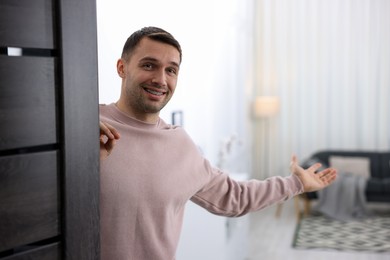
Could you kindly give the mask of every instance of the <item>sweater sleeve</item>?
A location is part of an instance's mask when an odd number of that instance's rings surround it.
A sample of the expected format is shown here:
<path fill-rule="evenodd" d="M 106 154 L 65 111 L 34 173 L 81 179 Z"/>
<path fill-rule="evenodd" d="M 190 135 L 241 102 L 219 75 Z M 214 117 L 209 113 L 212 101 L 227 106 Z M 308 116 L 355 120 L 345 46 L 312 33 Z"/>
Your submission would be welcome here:
<path fill-rule="evenodd" d="M 234 217 L 245 215 L 249 212 L 256 211 L 276 203 L 287 200 L 303 192 L 303 186 L 298 176 L 292 175 L 285 177 L 276 176 L 263 180 L 236 181 L 230 178 L 228 174 L 217 171 L 210 179 L 208 183 L 191 198 L 192 201 L 214 214 L 223 216 Z"/>

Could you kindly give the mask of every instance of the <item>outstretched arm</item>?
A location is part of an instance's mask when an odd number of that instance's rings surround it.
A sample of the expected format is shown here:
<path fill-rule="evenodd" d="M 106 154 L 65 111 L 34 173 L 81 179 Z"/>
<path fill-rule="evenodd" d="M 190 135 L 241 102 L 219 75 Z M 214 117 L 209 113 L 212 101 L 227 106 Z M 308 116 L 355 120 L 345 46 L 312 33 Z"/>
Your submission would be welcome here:
<path fill-rule="evenodd" d="M 291 161 L 290 168 L 291 172 L 299 178 L 303 184 L 304 188 L 304 192 L 308 192 L 317 191 L 322 189 L 330 185 L 336 179 L 337 175 L 336 170 L 332 168 L 328 168 L 323 170 L 319 172 L 315 172 L 321 167 L 321 164 L 319 163 L 314 164 L 307 169 L 303 169 L 298 163 L 297 157 L 293 154 Z"/>
<path fill-rule="evenodd" d="M 101 160 L 107 158 L 113 149 L 115 145 L 116 139 L 117 141 L 120 137 L 120 136 L 116 129 L 107 123 L 103 123 L 102 121 L 99 122 L 100 130 L 100 158 Z"/>

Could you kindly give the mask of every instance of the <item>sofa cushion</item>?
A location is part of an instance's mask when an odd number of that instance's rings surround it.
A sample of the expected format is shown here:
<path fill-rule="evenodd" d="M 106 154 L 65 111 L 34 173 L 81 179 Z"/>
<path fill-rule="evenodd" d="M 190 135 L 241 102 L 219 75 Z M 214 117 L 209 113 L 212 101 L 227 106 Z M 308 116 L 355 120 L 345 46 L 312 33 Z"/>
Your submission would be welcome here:
<path fill-rule="evenodd" d="M 335 168 L 339 172 L 354 174 L 360 176 L 364 177 L 366 179 L 370 178 L 371 175 L 370 170 L 370 159 L 366 157 L 361 157 L 339 156 L 330 156 L 329 161 L 331 167 Z"/>

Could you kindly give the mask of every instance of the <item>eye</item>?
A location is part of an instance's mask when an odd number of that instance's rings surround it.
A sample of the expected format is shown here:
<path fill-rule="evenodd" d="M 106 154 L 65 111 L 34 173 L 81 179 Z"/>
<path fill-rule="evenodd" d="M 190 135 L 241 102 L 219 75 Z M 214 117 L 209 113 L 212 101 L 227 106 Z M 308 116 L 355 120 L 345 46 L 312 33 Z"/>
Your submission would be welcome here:
<path fill-rule="evenodd" d="M 172 75 L 177 75 L 177 69 L 173 68 L 169 68 L 168 67 L 167 72 Z"/>
<path fill-rule="evenodd" d="M 142 65 L 142 69 L 143 68 L 147 70 L 152 70 L 153 68 L 153 64 L 149 63 L 146 63 Z"/>

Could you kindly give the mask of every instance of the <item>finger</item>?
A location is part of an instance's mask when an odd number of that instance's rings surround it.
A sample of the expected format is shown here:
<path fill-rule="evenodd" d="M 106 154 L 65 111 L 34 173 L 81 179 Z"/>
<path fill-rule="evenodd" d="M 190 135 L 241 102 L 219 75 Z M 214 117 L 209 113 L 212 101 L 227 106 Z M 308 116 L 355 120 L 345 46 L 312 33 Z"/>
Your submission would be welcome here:
<path fill-rule="evenodd" d="M 113 138 L 114 138 L 113 134 L 111 132 L 108 127 L 106 123 L 103 123 L 101 120 L 99 123 L 100 131 L 100 133 L 106 135 L 107 137 L 112 139 Z"/>
<path fill-rule="evenodd" d="M 329 168 L 325 170 L 318 174 L 321 180 L 329 183 L 336 179 L 337 175 L 337 174 L 336 170 L 332 168 Z"/>
<path fill-rule="evenodd" d="M 102 134 L 101 134 L 99 138 L 100 143 L 103 145 L 104 145 L 106 140 L 107 140 L 106 135 Z"/>
<path fill-rule="evenodd" d="M 294 153 L 291 158 L 291 163 L 294 164 L 298 164 L 298 162 L 297 157 Z"/>
<path fill-rule="evenodd" d="M 333 168 L 326 168 L 326 169 L 316 174 L 320 177 L 321 177 L 325 176 L 329 174 L 335 174 L 336 172 L 337 171 Z"/>
<path fill-rule="evenodd" d="M 115 139 L 119 139 L 120 137 L 120 135 L 118 131 L 114 127 L 107 123 L 106 124 L 107 126 L 110 131 L 113 135 Z"/>
<path fill-rule="evenodd" d="M 109 139 L 105 144 L 104 146 L 106 150 L 108 153 L 109 154 L 110 154 L 114 147 L 116 142 L 115 139 Z"/>
<path fill-rule="evenodd" d="M 297 159 L 294 153 L 291 157 L 290 165 L 290 169 L 292 172 L 297 164 Z"/>
<path fill-rule="evenodd" d="M 324 184 L 328 185 L 332 183 L 336 178 L 336 175 L 329 175 L 325 176 L 321 179 Z"/>
<path fill-rule="evenodd" d="M 315 172 L 322 166 L 321 163 L 316 163 L 312 165 L 307 169 L 307 170 Z"/>
<path fill-rule="evenodd" d="M 118 132 L 114 127 L 107 123 L 103 123 L 101 120 L 99 123 L 100 129 L 100 133 L 105 135 L 110 139 L 119 139 L 120 136 Z"/>

